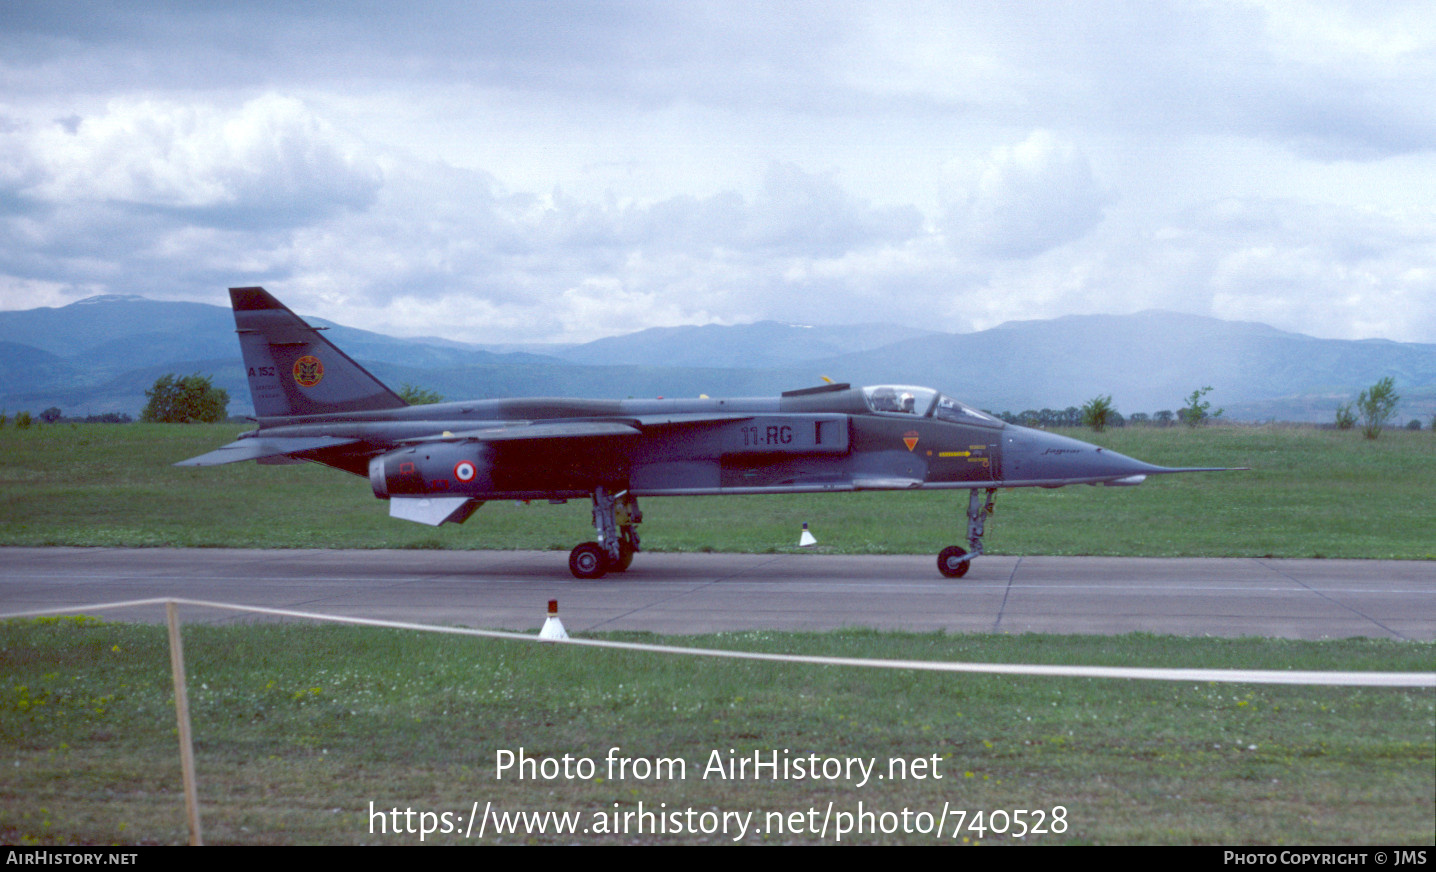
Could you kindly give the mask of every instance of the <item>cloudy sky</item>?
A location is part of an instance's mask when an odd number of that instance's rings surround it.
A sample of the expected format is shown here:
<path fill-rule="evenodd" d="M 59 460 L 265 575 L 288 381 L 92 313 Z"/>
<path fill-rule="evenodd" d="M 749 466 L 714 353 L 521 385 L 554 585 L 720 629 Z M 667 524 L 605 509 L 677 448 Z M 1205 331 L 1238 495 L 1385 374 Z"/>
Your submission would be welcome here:
<path fill-rule="evenodd" d="M 436 335 L 475 342 L 582 341 L 654 326 L 780 320 L 807 323 L 901 322 L 962 333 L 1010 320 L 1160 308 L 1262 323 L 1318 336 L 1436 342 L 1436 5 L 1420 3 L 593 2 L 310 3 L 7 1 L 0 5 L 0 309 L 58 306 L 102 292 L 225 304 L 228 285 L 263 284 L 298 311 L 398 335 Z"/>

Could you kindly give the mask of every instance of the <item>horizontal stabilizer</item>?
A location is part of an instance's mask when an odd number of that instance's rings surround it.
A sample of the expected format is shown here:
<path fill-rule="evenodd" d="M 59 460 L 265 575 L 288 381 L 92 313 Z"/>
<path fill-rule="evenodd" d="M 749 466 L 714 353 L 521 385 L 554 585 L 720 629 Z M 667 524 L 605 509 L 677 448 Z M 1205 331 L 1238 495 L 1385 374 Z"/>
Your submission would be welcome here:
<path fill-rule="evenodd" d="M 390 516 L 396 518 L 433 526 L 438 526 L 444 523 L 463 523 L 481 505 L 482 501 L 466 497 L 392 497 L 390 501 Z"/>
<path fill-rule="evenodd" d="M 212 466 L 244 461 L 293 455 L 314 450 L 339 446 L 352 443 L 358 440 L 329 436 L 298 438 L 243 438 L 206 454 L 175 463 L 174 466 Z"/>

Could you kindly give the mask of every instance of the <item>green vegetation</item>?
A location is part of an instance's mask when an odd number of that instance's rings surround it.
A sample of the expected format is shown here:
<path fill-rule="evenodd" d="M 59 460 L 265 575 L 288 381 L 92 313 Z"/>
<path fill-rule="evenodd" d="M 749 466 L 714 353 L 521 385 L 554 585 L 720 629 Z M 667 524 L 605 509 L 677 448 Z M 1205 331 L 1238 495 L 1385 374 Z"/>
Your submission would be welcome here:
<path fill-rule="evenodd" d="M 1225 410 L 1220 408 L 1213 412 L 1209 411 L 1211 406 L 1210 402 L 1201 399 L 1213 389 L 1210 385 L 1196 390 L 1186 400 L 1187 406 L 1179 410 L 1177 416 L 1189 427 L 1196 428 L 1222 415 Z"/>
<path fill-rule="evenodd" d="M 1220 426 L 1199 428 L 1125 428 L 1072 434 L 1137 458 L 1170 466 L 1251 466 L 1250 472 L 1153 477 L 1139 488 L 1074 487 L 1001 491 L 988 528 L 988 550 L 1001 554 L 1149 556 L 1247 556 L 1435 559 L 1436 440 L 1423 431 L 1394 430 L 1375 442 L 1331 429 Z M 249 547 L 528 548 L 565 550 L 592 537 L 589 505 L 577 499 L 564 506 L 489 502 L 464 525 L 432 528 L 391 519 L 365 479 L 311 464 L 273 467 L 247 463 L 200 469 L 170 465 L 231 441 L 244 427 L 225 425 L 63 425 L 25 431 L 0 429 L 0 545 Z M 651 550 L 772 552 L 795 547 L 802 522 L 807 520 L 827 553 L 934 553 L 960 536 L 967 497 L 964 492 L 872 493 L 645 499 L 644 545 Z"/>
<path fill-rule="evenodd" d="M 1105 431 L 1115 414 L 1115 410 L 1112 405 L 1112 399 L 1110 395 L 1096 396 L 1087 402 L 1081 409 L 1081 416 L 1083 425 L 1097 432 Z"/>
<path fill-rule="evenodd" d="M 213 386 L 209 377 L 196 374 L 181 378 L 168 374 L 157 379 L 153 387 L 145 392 L 148 401 L 141 415 L 141 421 L 149 423 L 214 423 L 224 420 L 229 399 L 226 390 Z"/>
<path fill-rule="evenodd" d="M 764 813 L 819 810 L 920 811 L 1066 808 L 1067 832 L 1023 839 L 1026 843 L 1331 844 L 1432 843 L 1433 697 L 1429 691 L 1291 687 L 929 674 L 693 658 L 330 626 L 187 626 L 185 643 L 204 832 L 209 843 L 418 843 L 418 835 L 371 834 L 369 808 L 461 813 L 490 801 L 501 811 L 573 811 L 583 816 L 658 807 Z M 69 618 L 0 623 L 0 726 L 7 776 L 0 784 L 0 841 L 10 844 L 177 843 L 186 839 L 164 628 Z M 672 644 L 864 657 L 974 661 L 1313 669 L 1430 670 L 1434 646 L 1390 641 L 1176 640 L 1160 637 L 958 636 L 847 631 L 827 634 L 745 633 L 663 640 Z M 859 787 L 846 780 L 763 779 L 726 782 L 701 776 L 711 750 L 912 760 L 937 759 L 938 778 L 889 779 Z M 611 747 L 632 758 L 683 758 L 687 778 L 496 779 L 496 752 L 521 748 L 530 756 L 590 758 L 601 768 Z M 844 842 L 1013 843 L 1015 838 L 966 832 L 956 838 L 896 834 L 852 836 Z M 729 841 L 719 833 L 709 837 L 577 837 L 578 842 Z M 573 835 L 491 836 L 483 842 L 574 842 Z M 835 841 L 830 836 L 749 836 L 746 842 Z M 464 842 L 453 835 L 429 835 L 425 842 Z"/>
<path fill-rule="evenodd" d="M 206 840 L 220 843 L 417 842 L 417 835 L 370 834 L 369 807 L 459 812 L 489 801 L 505 811 L 629 812 L 645 807 L 794 812 L 835 804 L 836 810 L 965 809 L 1067 809 L 1068 832 L 1025 839 L 1037 843 L 1431 843 L 1434 703 L 1431 692 L 881 673 L 848 668 L 724 662 L 347 628 L 190 626 L 184 631 Z M 1154 478 L 1142 487 L 1003 491 L 987 542 L 997 553 L 1434 558 L 1436 443 L 1426 432 L 1392 431 L 1376 442 L 1334 430 L 1218 427 L 1075 433 L 1126 454 L 1169 466 L 1251 465 L 1253 471 Z M 239 425 L 131 425 L 0 429 L 0 542 L 7 544 L 566 549 L 591 536 L 588 504 L 487 504 L 466 526 L 433 529 L 391 520 L 365 480 L 313 465 L 176 468 L 169 464 L 233 440 Z M 182 842 L 185 836 L 164 630 L 70 618 L 0 624 L 0 735 L 8 775 L 0 784 L 0 839 L 9 844 Z M 828 634 L 747 633 L 665 640 L 675 644 L 869 657 L 1017 662 L 1429 671 L 1436 646 L 1385 641 L 1179 640 L 1158 637 L 948 636 L 852 631 Z M 644 545 L 661 550 L 788 550 L 807 519 L 827 552 L 933 552 L 959 535 L 966 494 L 935 493 L 645 499 Z M 845 782 L 703 780 L 707 753 L 727 749 L 919 760 L 938 755 L 942 779 L 892 781 L 859 789 Z M 494 754 L 521 747 L 533 756 L 605 758 L 612 746 L 635 758 L 683 757 L 690 771 L 684 780 L 497 781 Z M 851 841 L 933 843 L 933 836 L 892 834 Z M 569 843 L 571 835 L 484 839 Z"/>
<path fill-rule="evenodd" d="M 1335 425 L 1338 430 L 1350 430 L 1354 428 L 1356 421 L 1356 416 L 1353 403 L 1348 402 L 1337 407 L 1335 419 Z"/>
<path fill-rule="evenodd" d="M 444 398 L 440 393 L 405 382 L 396 393 L 410 405 L 423 405 L 441 403 Z"/>
<path fill-rule="evenodd" d="M 1367 439 L 1376 439 L 1393 415 L 1400 396 L 1394 392 L 1394 378 L 1388 376 L 1380 380 L 1370 388 L 1362 391 L 1355 404 L 1362 415 L 1363 433 Z"/>

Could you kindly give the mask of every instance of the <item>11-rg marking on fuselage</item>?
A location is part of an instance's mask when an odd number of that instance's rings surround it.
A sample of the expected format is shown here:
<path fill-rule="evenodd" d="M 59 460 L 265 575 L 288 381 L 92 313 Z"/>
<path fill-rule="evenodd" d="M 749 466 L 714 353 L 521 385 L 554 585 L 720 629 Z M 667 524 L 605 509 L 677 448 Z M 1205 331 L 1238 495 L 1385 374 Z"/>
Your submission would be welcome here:
<path fill-rule="evenodd" d="M 744 447 L 775 445 L 787 445 L 793 443 L 793 427 L 786 425 L 770 425 L 765 428 L 757 426 L 745 426 L 740 429 L 743 435 L 743 443 Z"/>

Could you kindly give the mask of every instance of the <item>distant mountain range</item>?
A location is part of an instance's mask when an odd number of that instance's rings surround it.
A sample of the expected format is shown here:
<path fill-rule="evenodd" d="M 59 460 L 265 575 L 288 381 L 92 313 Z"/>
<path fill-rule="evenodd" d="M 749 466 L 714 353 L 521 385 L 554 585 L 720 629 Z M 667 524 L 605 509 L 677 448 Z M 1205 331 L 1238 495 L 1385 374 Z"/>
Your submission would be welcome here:
<path fill-rule="evenodd" d="M 1318 339 L 1261 325 L 1159 311 L 1127 315 L 1094 315 L 1009 323 L 971 334 L 949 334 L 893 325 L 802 326 L 768 321 L 742 325 L 657 328 L 576 345 L 486 347 L 436 339 L 402 339 L 310 318 L 332 341 L 396 388 L 407 381 L 454 399 L 538 396 L 586 397 L 764 395 L 819 383 L 823 376 L 856 384 L 897 383 L 928 385 L 995 412 L 1076 406 L 1095 396 L 1109 394 L 1122 414 L 1178 409 L 1195 388 L 1214 387 L 1207 399 L 1233 419 L 1331 421 L 1336 406 L 1388 374 L 1396 379 L 1402 420 L 1436 414 L 1436 344 Z M 131 295 L 104 295 L 62 307 L 0 312 L 0 410 L 38 412 L 54 405 L 70 416 L 122 412 L 137 416 L 146 391 L 161 374 L 205 373 L 230 392 L 232 415 L 253 413 L 227 306 L 157 301 Z"/>

